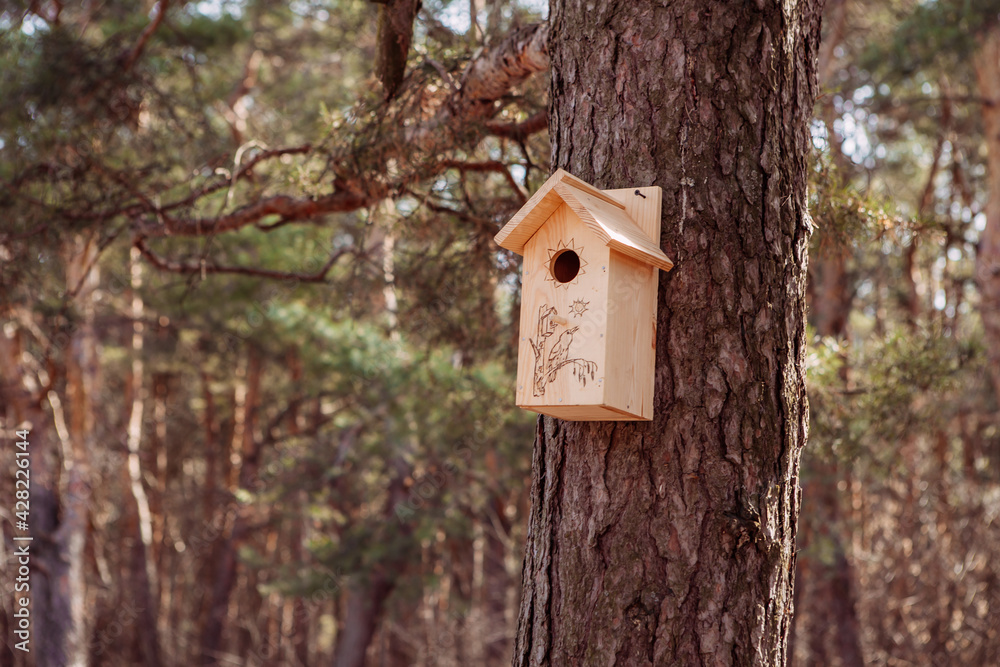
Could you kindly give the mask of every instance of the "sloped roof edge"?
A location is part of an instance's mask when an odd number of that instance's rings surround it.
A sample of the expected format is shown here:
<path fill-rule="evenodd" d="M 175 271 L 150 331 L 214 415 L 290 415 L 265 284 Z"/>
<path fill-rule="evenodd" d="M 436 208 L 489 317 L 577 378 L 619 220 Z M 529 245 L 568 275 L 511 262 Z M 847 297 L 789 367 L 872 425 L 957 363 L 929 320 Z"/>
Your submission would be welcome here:
<path fill-rule="evenodd" d="M 564 201 L 584 223 L 608 246 L 635 259 L 664 270 L 670 270 L 674 265 L 654 242 L 626 213 L 621 202 L 563 170 L 559 168 L 522 207 L 500 231 L 494 238 L 498 245 L 519 254 L 523 254 L 525 244 Z"/>

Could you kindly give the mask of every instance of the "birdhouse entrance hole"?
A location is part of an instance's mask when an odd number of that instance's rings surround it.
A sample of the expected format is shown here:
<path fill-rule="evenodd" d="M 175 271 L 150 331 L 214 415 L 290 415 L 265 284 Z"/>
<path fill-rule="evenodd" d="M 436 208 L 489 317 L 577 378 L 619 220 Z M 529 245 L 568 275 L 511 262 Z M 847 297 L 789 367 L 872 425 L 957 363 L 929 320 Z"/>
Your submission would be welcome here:
<path fill-rule="evenodd" d="M 554 257 L 551 263 L 551 271 L 554 278 L 560 283 L 566 283 L 570 282 L 576 278 L 579 272 L 581 264 L 579 255 L 573 250 L 567 249 L 562 251 Z"/>

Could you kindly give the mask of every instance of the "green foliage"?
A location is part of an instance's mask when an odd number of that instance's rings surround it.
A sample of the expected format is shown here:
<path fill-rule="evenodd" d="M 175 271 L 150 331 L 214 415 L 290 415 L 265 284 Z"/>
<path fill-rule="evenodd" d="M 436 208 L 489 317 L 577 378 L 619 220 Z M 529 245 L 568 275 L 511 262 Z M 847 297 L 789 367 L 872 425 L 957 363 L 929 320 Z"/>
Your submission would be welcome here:
<path fill-rule="evenodd" d="M 897 9 L 898 23 L 891 39 L 886 41 L 872 40 L 858 62 L 863 68 L 876 69 L 888 80 L 897 80 L 937 66 L 967 63 L 977 47 L 981 35 L 993 28 L 997 23 L 1000 10 L 995 0 L 934 0 L 914 3 L 912 7 Z"/>
<path fill-rule="evenodd" d="M 181 14 L 178 20 L 172 21 L 161 38 L 165 45 L 173 47 L 187 47 L 198 53 L 210 57 L 216 56 L 243 44 L 251 37 L 251 32 L 245 22 L 225 12 L 217 17 L 206 16 L 190 10 Z"/>
<path fill-rule="evenodd" d="M 932 331 L 897 329 L 883 337 L 872 337 L 861 347 L 850 348 L 833 339 L 817 340 L 812 347 L 807 363 L 809 376 L 812 442 L 824 457 L 834 456 L 854 463 L 859 472 L 882 477 L 892 474 L 899 463 L 899 445 L 915 433 L 927 433 L 944 427 L 967 398 L 962 390 L 981 368 L 982 361 L 974 347 Z"/>
<path fill-rule="evenodd" d="M 894 211 L 892 204 L 879 197 L 870 191 L 863 191 L 851 181 L 849 176 L 832 164 L 828 157 L 817 154 L 810 179 L 809 203 L 810 213 L 817 230 L 813 237 L 813 250 L 820 252 L 841 252 L 852 246 L 863 246 L 893 230 L 904 226 L 908 223 Z"/>

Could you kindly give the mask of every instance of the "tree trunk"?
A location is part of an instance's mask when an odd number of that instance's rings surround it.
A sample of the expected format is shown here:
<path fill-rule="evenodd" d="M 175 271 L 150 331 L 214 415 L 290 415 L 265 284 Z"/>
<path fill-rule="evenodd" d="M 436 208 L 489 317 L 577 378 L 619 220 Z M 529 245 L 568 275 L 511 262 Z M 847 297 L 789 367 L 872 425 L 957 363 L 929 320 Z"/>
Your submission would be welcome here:
<path fill-rule="evenodd" d="M 820 257 L 811 258 L 810 273 L 808 289 L 810 318 L 817 335 L 838 337 L 845 334 L 854 299 L 853 275 L 848 271 L 849 249 L 833 248 L 826 251 L 820 249 L 818 253 Z"/>
<path fill-rule="evenodd" d="M 344 597 L 344 623 L 338 630 L 336 646 L 332 664 L 336 667 L 364 667 L 368 648 L 384 610 L 386 601 L 395 588 L 397 579 L 403 572 L 411 553 L 406 548 L 373 568 L 347 586 Z M 388 494 L 383 512 L 384 519 L 387 523 L 393 520 L 395 508 L 406 501 L 407 495 L 404 479 L 412 475 L 412 469 L 399 455 L 390 460 L 390 467 L 395 471 L 389 483 Z M 400 530 L 405 538 L 410 538 L 412 529 L 404 524 Z"/>
<path fill-rule="evenodd" d="M 139 290 L 142 284 L 142 276 L 138 250 L 132 248 L 130 269 L 132 298 L 131 315 L 133 319 L 131 401 L 126 438 L 128 453 L 126 461 L 126 469 L 130 492 L 131 510 L 135 512 L 136 525 L 132 570 L 134 605 L 139 611 L 139 627 L 137 633 L 143 664 L 149 667 L 158 667 L 162 664 L 158 636 L 158 605 L 155 601 L 156 569 L 153 554 L 153 516 L 143 482 L 143 474 L 140 453 L 143 431 L 145 400 L 143 351 L 143 322 L 144 304 Z"/>
<path fill-rule="evenodd" d="M 45 455 L 33 459 L 33 475 L 40 484 L 31 488 L 31 514 L 33 531 L 37 531 L 31 547 L 38 555 L 33 561 L 40 576 L 32 580 L 32 600 L 37 618 L 32 634 L 36 639 L 36 667 L 75 667 L 87 664 L 89 631 L 89 620 L 86 613 L 87 588 L 84 569 L 90 494 L 90 453 L 95 450 L 93 401 L 95 397 L 98 357 L 94 327 L 95 297 L 99 282 L 97 240 L 76 237 L 65 246 L 67 292 L 73 295 L 79 316 L 67 338 L 52 342 L 63 348 L 66 375 L 65 412 L 57 392 L 51 389 L 46 396 L 53 412 L 55 430 L 60 447 L 61 471 L 55 458 Z"/>
<path fill-rule="evenodd" d="M 250 528 L 247 518 L 236 500 L 224 510 L 223 522 L 227 521 L 232 513 L 232 525 L 229 535 L 220 540 L 213 554 L 212 580 L 207 617 L 202 631 L 200 663 L 204 665 L 220 665 L 219 659 L 232 591 L 236 583 L 238 566 L 238 550 L 249 534 Z M 254 434 L 256 414 L 260 393 L 262 366 L 259 352 L 251 347 L 247 347 L 248 358 L 246 370 L 238 373 L 234 406 L 233 450 L 240 453 L 239 476 L 240 489 L 251 490 L 258 485 L 259 445 Z"/>
<path fill-rule="evenodd" d="M 988 152 L 988 173 L 989 197 L 986 207 L 986 226 L 979 239 L 976 263 L 976 277 L 981 299 L 980 314 L 983 322 L 990 373 L 996 395 L 1000 401 L 1000 29 L 994 27 L 987 35 L 974 59 L 975 70 L 981 96 L 984 101 L 981 107 L 984 135 Z"/>
<path fill-rule="evenodd" d="M 802 509 L 809 517 L 799 535 L 799 551 L 796 572 L 796 592 L 804 586 L 805 601 L 795 623 L 796 638 L 806 642 L 809 657 L 802 664 L 811 665 L 828 665 L 831 649 L 843 667 L 862 667 L 865 663 L 861 642 L 855 590 L 855 575 L 847 558 L 840 507 L 841 502 L 838 481 L 848 477 L 834 462 L 825 461 L 818 455 L 804 461 Z M 831 552 L 832 560 L 825 560 L 820 554 L 825 551 Z M 800 613 L 809 610 L 804 619 Z M 789 661 L 795 658 L 789 650 Z"/>
<path fill-rule="evenodd" d="M 345 621 L 342 629 L 338 630 L 337 646 L 333 661 L 334 667 L 365 667 L 367 650 L 375 631 L 386 600 L 394 587 L 394 583 L 383 573 L 371 573 L 367 581 L 354 583 L 348 587 L 345 596 Z"/>
<path fill-rule="evenodd" d="M 848 479 L 848 471 L 821 453 L 807 454 L 801 465 L 802 509 L 807 518 L 799 528 L 795 588 L 796 598 L 794 626 L 791 631 L 788 655 L 791 664 L 799 664 L 795 657 L 796 642 L 803 641 L 808 648 L 808 665 L 828 665 L 827 636 L 832 634 L 835 649 L 843 667 L 864 666 L 860 636 L 853 568 L 847 558 L 844 536 L 844 523 L 841 515 L 839 483 Z M 834 248 L 811 258 L 808 302 L 811 321 L 817 336 L 839 338 L 845 337 L 853 300 L 853 289 L 847 267 L 847 251 Z M 834 558 L 831 563 L 819 557 L 822 543 L 832 546 Z M 845 358 L 839 378 L 848 388 L 850 369 Z M 809 589 L 803 599 L 803 588 Z"/>
<path fill-rule="evenodd" d="M 66 561 L 60 555 L 55 537 L 59 524 L 59 444 L 53 432 L 51 421 L 42 408 L 45 398 L 44 383 L 25 361 L 28 357 L 22 329 L 2 327 L 0 331 L 0 396 L 6 409 L 6 431 L 29 430 L 30 476 L 29 516 L 32 540 L 28 548 L 33 562 L 43 565 L 32 570 L 29 592 L 34 625 L 31 631 L 29 647 L 38 666 L 66 664 L 66 635 L 71 629 L 70 603 L 65 585 Z M 10 553 L 10 542 L 4 545 L 8 566 L 17 572 L 18 559 Z M 14 509 L 15 497 L 12 489 L 3 499 Z M 5 640 L 17 639 L 9 645 L 9 649 L 24 639 L 7 633 Z M 14 313 L 3 312 L 4 321 L 15 321 Z M 47 639 L 43 642 L 37 641 L 40 636 Z"/>
<path fill-rule="evenodd" d="M 662 246 L 677 266 L 661 278 L 658 319 L 655 412 L 653 422 L 587 423 L 540 418 L 534 450 L 532 496 L 514 665 L 608 664 L 784 664 L 791 613 L 799 454 L 808 432 L 804 376 L 804 295 L 810 222 L 806 208 L 808 125 L 813 102 L 820 3 L 674 2 L 667 4 L 615 0 L 594 5 L 575 0 L 553 0 L 550 21 L 552 164 L 604 188 L 658 184 L 664 189 Z"/>
<path fill-rule="evenodd" d="M 292 650 L 295 657 L 294 666 L 301 667 L 309 664 L 309 641 L 310 637 L 309 630 L 310 612 L 301 597 L 296 597 L 292 604 L 292 634 L 291 638 Z M 301 543 L 301 525 L 304 520 L 297 516 L 295 520 L 296 525 L 293 534 L 293 551 L 292 562 L 300 564 L 303 560 L 303 551 Z M 304 509 L 300 516 L 306 515 Z M 301 502 L 300 507 L 306 504 Z"/>
<path fill-rule="evenodd" d="M 511 523 L 504 511 L 505 502 L 500 496 L 494 496 L 490 502 L 490 518 L 484 517 L 480 520 L 487 526 L 484 532 L 483 577 L 483 616 L 485 621 L 484 628 L 488 633 L 483 639 L 486 664 L 491 665 L 501 664 L 510 651 L 510 636 L 502 631 L 509 629 L 507 591 L 517 584 L 515 570 L 510 577 L 507 563 L 509 538 Z"/>

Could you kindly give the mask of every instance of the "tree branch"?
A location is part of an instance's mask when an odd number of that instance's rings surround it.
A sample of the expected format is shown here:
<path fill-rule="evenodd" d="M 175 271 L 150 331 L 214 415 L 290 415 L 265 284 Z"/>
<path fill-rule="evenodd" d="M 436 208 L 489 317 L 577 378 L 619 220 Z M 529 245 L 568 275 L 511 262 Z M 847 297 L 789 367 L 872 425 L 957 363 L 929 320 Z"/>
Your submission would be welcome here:
<path fill-rule="evenodd" d="M 181 200 L 163 206 L 158 210 L 167 211 L 193 205 L 197 200 L 205 196 L 231 186 L 236 182 L 251 175 L 252 170 L 259 164 L 270 159 L 287 155 L 306 154 L 313 150 L 310 144 L 305 144 L 296 147 L 265 150 L 255 155 L 240 166 L 234 174 L 205 185 Z"/>
<path fill-rule="evenodd" d="M 245 63 L 242 75 L 223 105 L 221 101 L 217 102 L 221 112 L 230 129 L 234 144 L 239 145 L 243 144 L 243 134 L 246 130 L 248 114 L 248 109 L 242 100 L 257 84 L 258 69 L 263 58 L 262 50 L 254 49 Z"/>
<path fill-rule="evenodd" d="M 142 236 L 205 236 L 236 230 L 259 221 L 268 216 L 277 215 L 287 221 L 301 221 L 313 219 L 326 214 L 338 212 L 348 212 L 360 209 L 379 199 L 384 192 L 362 193 L 351 191 L 341 191 L 317 198 L 297 198 L 285 195 L 272 196 L 252 202 L 230 213 L 211 218 L 171 218 L 161 217 L 138 224 L 133 229 Z"/>
<path fill-rule="evenodd" d="M 135 64 L 141 55 L 150 39 L 163 21 L 170 0 L 159 0 L 155 8 L 156 14 L 140 35 L 136 42 L 130 50 L 125 56 L 123 63 L 123 69 L 128 72 Z"/>
<path fill-rule="evenodd" d="M 495 112 L 497 102 L 514 87 L 522 83 L 533 74 L 548 69 L 549 64 L 547 48 L 549 29 L 547 23 L 539 23 L 516 30 L 492 49 L 472 61 L 464 73 L 458 93 L 450 98 L 430 121 L 410 129 L 406 136 L 407 143 L 424 147 L 431 143 L 442 127 L 486 120 Z"/>
<path fill-rule="evenodd" d="M 353 252 L 352 248 L 342 248 L 331 254 L 326 263 L 319 271 L 313 274 L 303 274 L 246 267 L 227 267 L 205 264 L 201 262 L 189 263 L 184 263 L 168 260 L 154 253 L 148 246 L 143 238 L 139 237 L 134 240 L 133 244 L 147 261 L 159 269 L 171 272 L 185 274 L 227 274 L 244 275 L 271 279 L 290 280 L 302 283 L 325 283 L 327 275 L 338 260 L 345 255 Z"/>
<path fill-rule="evenodd" d="M 403 81 L 413 33 L 413 24 L 420 7 L 420 0 L 387 0 L 379 3 L 377 14 L 377 27 L 375 69 L 377 77 L 382 84 L 386 100 L 392 100 Z"/>
<path fill-rule="evenodd" d="M 247 204 L 233 211 L 213 217 L 196 218 L 166 217 L 164 212 L 193 204 L 203 196 L 229 185 L 233 180 L 207 185 L 182 200 L 153 211 L 133 224 L 133 231 L 140 237 L 183 236 L 206 236 L 239 229 L 273 215 L 279 216 L 281 224 L 294 221 L 313 220 L 329 213 L 348 212 L 369 206 L 407 186 L 410 182 L 439 173 L 448 167 L 448 161 L 436 157 L 454 148 L 455 128 L 469 127 L 489 130 L 483 123 L 497 111 L 496 103 L 514 87 L 532 75 L 548 67 L 547 43 L 548 27 L 545 23 L 517 29 L 493 49 L 476 57 L 465 70 L 460 88 L 442 103 L 435 114 L 425 122 L 402 128 L 399 136 L 386 137 L 386 147 L 379 152 L 377 165 L 367 168 L 366 173 L 395 174 L 391 179 L 344 173 L 334 180 L 335 191 L 324 196 L 299 198 L 286 195 L 270 196 Z M 308 151 L 308 146 L 279 152 L 264 152 L 241 169 L 235 178 L 243 176 L 257 162 L 273 155 Z M 524 123 L 532 127 L 539 126 L 540 119 L 533 117 Z"/>
<path fill-rule="evenodd" d="M 488 121 L 484 124 L 486 128 L 492 135 L 517 141 L 523 141 L 529 136 L 547 128 L 548 119 L 547 112 L 543 110 L 531 116 L 527 119 L 521 122 L 514 122 L 508 123 L 500 121 Z"/>
<path fill-rule="evenodd" d="M 474 216 L 463 210 L 452 208 L 447 206 L 434 203 L 428 200 L 423 202 L 423 205 L 427 207 L 430 211 L 453 216 L 463 222 L 473 224 L 477 226 L 484 227 L 489 223 L 482 218 Z"/>
<path fill-rule="evenodd" d="M 453 168 L 463 172 L 494 172 L 502 175 L 522 202 L 527 200 L 527 195 L 523 192 L 518 184 L 511 174 L 506 164 L 498 160 L 494 160 L 479 162 L 466 162 L 452 159 L 442 160 L 442 166 L 446 168 Z"/>

